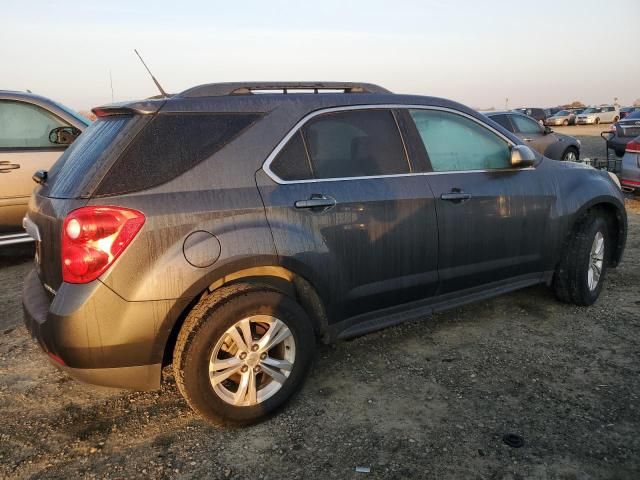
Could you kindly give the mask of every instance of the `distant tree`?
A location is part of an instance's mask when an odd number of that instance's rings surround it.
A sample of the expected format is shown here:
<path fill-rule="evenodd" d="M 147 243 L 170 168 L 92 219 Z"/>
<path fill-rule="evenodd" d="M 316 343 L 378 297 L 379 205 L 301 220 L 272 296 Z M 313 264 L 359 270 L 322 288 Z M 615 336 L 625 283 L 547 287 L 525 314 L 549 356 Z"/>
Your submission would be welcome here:
<path fill-rule="evenodd" d="M 95 121 L 97 117 L 96 116 L 93 112 L 89 111 L 85 111 L 83 110 L 78 112 L 80 115 L 92 121 Z"/>
<path fill-rule="evenodd" d="M 640 107 L 640 98 L 638 98 L 633 102 L 633 106 L 636 107 Z"/>
<path fill-rule="evenodd" d="M 569 104 L 563 105 L 563 108 L 584 108 L 587 106 L 580 101 L 574 101 Z"/>

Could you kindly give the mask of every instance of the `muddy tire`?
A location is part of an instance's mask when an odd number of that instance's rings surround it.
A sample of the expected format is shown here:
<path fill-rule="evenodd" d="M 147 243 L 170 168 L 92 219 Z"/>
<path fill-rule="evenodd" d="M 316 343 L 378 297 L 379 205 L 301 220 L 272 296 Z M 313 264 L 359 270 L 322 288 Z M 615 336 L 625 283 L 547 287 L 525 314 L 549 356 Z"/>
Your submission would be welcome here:
<path fill-rule="evenodd" d="M 563 154 L 562 159 L 564 161 L 570 161 L 574 162 L 578 161 L 579 155 L 579 153 L 577 149 L 573 147 L 568 147 Z"/>
<path fill-rule="evenodd" d="M 553 289 L 558 299 L 564 302 L 584 306 L 591 305 L 597 300 L 603 285 L 607 268 L 607 261 L 611 245 L 610 240 L 609 225 L 603 215 L 594 212 L 588 213 L 579 220 L 565 246 L 562 258 L 555 271 L 553 282 Z"/>
<path fill-rule="evenodd" d="M 569 121 L 565 119 L 562 123 L 563 126 L 567 126 L 569 125 Z"/>
<path fill-rule="evenodd" d="M 292 298 L 268 286 L 243 283 L 221 288 L 203 298 L 187 316 L 178 336 L 174 352 L 173 368 L 178 388 L 190 407 L 211 423 L 218 425 L 250 424 L 261 420 L 285 404 L 301 387 L 311 366 L 315 350 L 315 339 L 311 321 L 301 306 Z"/>

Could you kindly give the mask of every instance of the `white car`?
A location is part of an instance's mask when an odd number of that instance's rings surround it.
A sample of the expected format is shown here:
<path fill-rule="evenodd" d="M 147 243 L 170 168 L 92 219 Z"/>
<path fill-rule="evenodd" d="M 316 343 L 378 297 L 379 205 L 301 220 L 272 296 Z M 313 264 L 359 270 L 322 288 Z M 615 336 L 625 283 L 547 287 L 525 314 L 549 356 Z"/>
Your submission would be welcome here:
<path fill-rule="evenodd" d="M 618 108 L 614 106 L 601 106 L 599 107 L 590 107 L 586 109 L 576 117 L 576 124 L 589 124 L 610 123 L 614 123 L 618 121 L 620 117 L 620 113 Z"/>

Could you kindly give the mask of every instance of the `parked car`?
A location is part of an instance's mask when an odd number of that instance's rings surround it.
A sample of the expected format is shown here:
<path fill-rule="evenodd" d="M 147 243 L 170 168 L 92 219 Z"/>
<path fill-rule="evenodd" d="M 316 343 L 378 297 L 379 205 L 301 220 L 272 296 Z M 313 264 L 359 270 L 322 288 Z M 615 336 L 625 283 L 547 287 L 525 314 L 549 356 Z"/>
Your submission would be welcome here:
<path fill-rule="evenodd" d="M 535 108 L 527 107 L 523 108 L 520 108 L 512 110 L 523 114 L 533 118 L 543 126 L 545 121 L 548 115 L 549 116 L 545 110 L 541 108 Z"/>
<path fill-rule="evenodd" d="M 626 144 L 625 152 L 622 161 L 620 176 L 620 180 L 623 190 L 629 192 L 640 193 L 640 135 Z"/>
<path fill-rule="evenodd" d="M 575 114 L 570 110 L 561 110 L 545 119 L 545 125 L 550 126 L 567 126 L 575 122 Z"/>
<path fill-rule="evenodd" d="M 544 109 L 546 117 L 551 117 L 563 109 L 559 107 L 552 107 L 550 108 Z"/>
<path fill-rule="evenodd" d="M 94 108 L 98 119 L 56 163 L 33 193 L 25 225 L 37 242 L 35 268 L 25 279 L 23 298 L 26 326 L 53 362 L 74 377 L 94 384 L 141 389 L 159 388 L 163 365 L 172 362 L 177 386 L 191 407 L 213 423 L 251 423 L 276 410 L 303 385 L 318 340 L 333 342 L 527 286 L 546 282 L 561 301 L 588 306 L 598 299 L 608 268 L 618 265 L 624 248 L 627 224 L 623 195 L 613 175 L 576 163 L 550 161 L 535 152 L 499 124 L 469 108 L 444 99 L 394 94 L 373 84 L 333 83 L 242 83 L 201 85 L 167 98 Z"/>
<path fill-rule="evenodd" d="M 607 148 L 612 148 L 618 157 L 622 157 L 625 153 L 625 150 L 628 143 L 640 134 L 640 109 L 612 125 L 610 130 L 610 134 L 607 139 Z"/>
<path fill-rule="evenodd" d="M 591 107 L 587 108 L 576 117 L 576 124 L 580 125 L 585 124 L 616 123 L 620 117 L 620 111 L 615 106 L 601 106 L 599 107 Z"/>
<path fill-rule="evenodd" d="M 632 113 L 638 111 L 640 111 L 640 107 L 624 107 L 620 109 L 620 119 L 624 119 L 625 118 Z"/>
<path fill-rule="evenodd" d="M 543 127 L 532 118 L 520 113 L 511 111 L 489 111 L 484 114 L 511 132 L 518 136 L 524 142 L 543 155 L 554 160 L 573 161 L 577 161 L 580 156 L 580 150 L 581 144 L 579 140 L 570 136 L 556 133 L 548 127 Z"/>
<path fill-rule="evenodd" d="M 35 184 L 31 176 L 39 169 L 48 169 L 90 122 L 78 114 L 58 103 L 51 100 L 31 93 L 0 90 L 0 246 L 32 241 L 22 227 L 22 220 L 26 212 L 28 201 Z"/>

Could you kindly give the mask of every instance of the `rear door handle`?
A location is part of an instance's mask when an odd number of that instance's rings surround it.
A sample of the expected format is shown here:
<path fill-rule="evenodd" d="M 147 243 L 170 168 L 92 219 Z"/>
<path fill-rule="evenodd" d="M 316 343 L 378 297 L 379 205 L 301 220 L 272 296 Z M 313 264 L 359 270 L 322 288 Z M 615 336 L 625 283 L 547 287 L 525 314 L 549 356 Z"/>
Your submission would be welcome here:
<path fill-rule="evenodd" d="M 471 195 L 467 193 L 461 192 L 452 192 L 450 193 L 445 193 L 441 195 L 441 199 L 446 201 L 459 202 L 465 201 L 470 199 Z"/>
<path fill-rule="evenodd" d="M 305 200 L 299 200 L 294 203 L 295 208 L 302 209 L 312 209 L 324 211 L 329 209 L 336 205 L 336 200 L 332 198 L 317 194 L 313 194 L 309 199 Z"/>
<path fill-rule="evenodd" d="M 13 170 L 21 168 L 19 164 L 13 164 L 8 162 L 10 161 L 6 160 L 4 161 L 0 161 L 0 173 L 9 173 Z"/>

